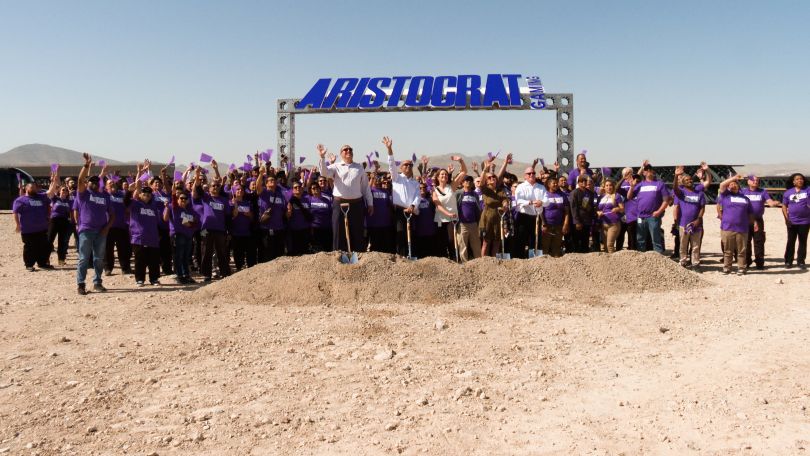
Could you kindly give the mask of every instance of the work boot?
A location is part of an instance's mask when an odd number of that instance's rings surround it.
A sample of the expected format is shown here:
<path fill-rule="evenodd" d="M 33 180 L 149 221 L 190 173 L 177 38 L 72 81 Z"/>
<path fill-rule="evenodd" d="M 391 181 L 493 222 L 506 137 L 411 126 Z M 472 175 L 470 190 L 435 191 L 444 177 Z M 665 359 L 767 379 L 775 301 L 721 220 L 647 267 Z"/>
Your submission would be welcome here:
<path fill-rule="evenodd" d="M 87 291 L 83 282 L 82 284 L 78 284 L 78 288 L 77 290 L 79 295 L 87 295 Z"/>

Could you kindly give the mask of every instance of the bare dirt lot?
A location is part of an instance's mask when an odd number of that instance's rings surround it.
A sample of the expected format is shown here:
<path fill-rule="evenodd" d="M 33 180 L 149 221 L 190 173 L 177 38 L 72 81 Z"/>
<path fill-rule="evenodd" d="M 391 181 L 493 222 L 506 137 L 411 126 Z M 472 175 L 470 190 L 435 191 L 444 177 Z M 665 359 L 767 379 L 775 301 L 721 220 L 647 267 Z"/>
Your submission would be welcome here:
<path fill-rule="evenodd" d="M 131 275 L 104 278 L 110 293 L 79 297 L 75 290 L 75 254 L 71 251 L 66 269 L 26 273 L 21 260 L 21 242 L 8 212 L 0 216 L 0 371 L 0 454 L 262 455 L 267 454 L 807 454 L 810 450 L 810 299 L 810 274 L 781 267 L 786 233 L 778 209 L 766 211 L 768 269 L 742 277 L 721 275 L 718 220 L 706 217 L 705 271 L 696 275 L 653 253 L 590 254 L 500 264 L 487 258 L 462 267 L 437 259 L 411 264 L 365 254 L 357 267 L 335 265 L 333 255 L 267 264 L 201 288 L 168 285 L 136 289 Z"/>

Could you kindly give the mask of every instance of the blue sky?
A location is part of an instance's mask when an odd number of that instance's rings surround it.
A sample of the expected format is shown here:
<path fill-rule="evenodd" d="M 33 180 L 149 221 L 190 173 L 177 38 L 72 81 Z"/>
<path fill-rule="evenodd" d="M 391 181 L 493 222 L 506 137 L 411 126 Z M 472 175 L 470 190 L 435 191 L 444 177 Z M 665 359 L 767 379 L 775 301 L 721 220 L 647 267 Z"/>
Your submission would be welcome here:
<path fill-rule="evenodd" d="M 372 2 L 40 1 L 18 2 L 0 0 L 0 152 L 25 143 L 46 143 L 124 160 L 165 160 L 173 154 L 186 163 L 205 151 L 223 162 L 237 161 L 256 149 L 275 148 L 275 99 L 301 97 L 319 77 L 516 73 L 540 75 L 548 92 L 573 92 L 575 97 L 575 150 L 587 149 L 593 165 L 635 164 L 648 157 L 654 164 L 695 163 L 703 159 L 713 163 L 775 163 L 805 159 L 810 132 L 810 65 L 808 57 L 810 3 L 796 1 L 634 2 Z M 322 142 L 333 150 L 348 142 L 361 152 L 381 149 L 380 136 L 390 135 L 399 154 L 484 153 L 502 148 L 522 159 L 554 157 L 554 115 L 550 112 L 505 112 L 394 113 L 298 116 L 297 151 L 313 162 L 315 143 Z"/>

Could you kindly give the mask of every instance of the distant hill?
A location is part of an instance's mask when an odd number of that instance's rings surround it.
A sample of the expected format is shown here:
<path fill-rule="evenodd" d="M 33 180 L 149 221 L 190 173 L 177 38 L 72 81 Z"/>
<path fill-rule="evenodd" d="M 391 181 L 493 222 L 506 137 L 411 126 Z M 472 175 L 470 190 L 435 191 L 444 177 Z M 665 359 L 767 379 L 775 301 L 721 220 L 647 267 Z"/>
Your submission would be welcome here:
<path fill-rule="evenodd" d="M 42 166 L 57 163 L 64 165 L 80 165 L 85 163 L 81 152 L 43 144 L 29 144 L 19 146 L 4 153 L 0 154 L 0 166 L 12 166 L 16 167 L 29 166 Z M 97 162 L 103 160 L 112 165 L 121 165 L 123 162 L 93 155 L 93 160 Z"/>

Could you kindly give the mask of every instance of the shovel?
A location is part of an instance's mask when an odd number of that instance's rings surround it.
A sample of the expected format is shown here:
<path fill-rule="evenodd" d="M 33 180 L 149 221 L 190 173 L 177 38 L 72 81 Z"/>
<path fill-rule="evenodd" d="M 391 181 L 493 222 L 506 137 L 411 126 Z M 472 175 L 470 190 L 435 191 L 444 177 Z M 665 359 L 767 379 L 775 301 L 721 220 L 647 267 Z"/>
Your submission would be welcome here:
<path fill-rule="evenodd" d="M 340 209 L 344 216 L 344 222 L 347 245 L 348 250 L 348 254 L 341 254 L 340 262 L 344 264 L 358 264 L 358 259 L 357 254 L 352 252 L 350 238 L 350 232 L 349 228 L 348 215 L 350 207 L 349 203 L 340 203 Z"/>
<path fill-rule="evenodd" d="M 456 255 L 456 259 L 457 263 L 460 263 L 459 248 L 457 224 L 458 226 L 458 218 L 453 218 L 453 230 L 454 248 Z"/>
<path fill-rule="evenodd" d="M 535 230 L 535 249 L 529 249 L 528 254 L 529 258 L 541 257 L 543 255 L 542 250 L 539 249 L 540 227 L 540 218 L 539 213 L 536 217 Z"/>
<path fill-rule="evenodd" d="M 505 240 L 504 231 L 505 219 L 507 212 L 503 209 L 499 208 L 498 211 L 500 214 L 500 231 L 501 249 L 501 253 L 496 253 L 496 258 L 503 260 L 511 260 L 511 254 L 505 252 Z"/>
<path fill-rule="evenodd" d="M 413 262 L 418 259 L 412 255 L 411 227 L 411 223 L 412 213 L 405 214 L 406 222 L 407 243 L 408 247 L 408 256 L 405 258 Z"/>

